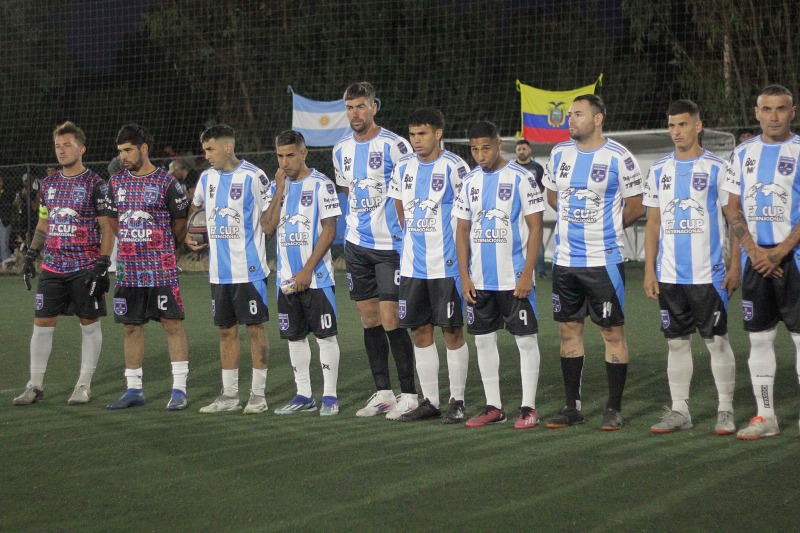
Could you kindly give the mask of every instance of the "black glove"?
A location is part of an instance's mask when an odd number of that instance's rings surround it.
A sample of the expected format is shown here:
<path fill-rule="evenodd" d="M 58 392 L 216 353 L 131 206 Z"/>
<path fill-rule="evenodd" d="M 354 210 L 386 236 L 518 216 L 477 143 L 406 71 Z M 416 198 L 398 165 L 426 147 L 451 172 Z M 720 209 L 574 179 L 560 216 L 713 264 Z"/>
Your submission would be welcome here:
<path fill-rule="evenodd" d="M 102 255 L 97 258 L 94 268 L 89 270 L 86 275 L 84 283 L 89 289 L 89 296 L 99 297 L 108 292 L 110 285 L 107 273 L 111 263 L 109 256 Z"/>
<path fill-rule="evenodd" d="M 23 280 L 27 290 L 31 290 L 32 285 L 31 280 L 37 276 L 35 263 L 39 255 L 40 251 L 34 249 L 28 248 L 26 252 L 22 271 L 23 275 Z"/>

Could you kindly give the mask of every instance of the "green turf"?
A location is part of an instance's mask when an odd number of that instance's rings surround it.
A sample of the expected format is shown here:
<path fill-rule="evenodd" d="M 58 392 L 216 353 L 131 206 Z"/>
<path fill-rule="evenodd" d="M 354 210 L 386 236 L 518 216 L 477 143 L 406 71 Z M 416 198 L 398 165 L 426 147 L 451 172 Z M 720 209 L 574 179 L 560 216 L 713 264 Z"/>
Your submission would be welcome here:
<path fill-rule="evenodd" d="M 751 443 L 713 436 L 716 396 L 703 342 L 695 338 L 695 376 L 692 390 L 694 430 L 656 437 L 647 431 L 668 401 L 665 342 L 659 331 L 658 307 L 642 295 L 640 266 L 628 265 L 627 334 L 632 359 L 624 404 L 626 428 L 612 434 L 597 430 L 606 388 L 599 331 L 587 325 L 587 367 L 584 374 L 586 425 L 562 430 L 513 431 L 512 423 L 474 430 L 432 422 L 409 424 L 354 417 L 372 391 L 357 315 L 340 282 L 340 416 L 326 419 L 313 415 L 200 415 L 196 409 L 212 400 L 219 388 L 218 337 L 210 319 L 208 280 L 200 274 L 181 277 L 190 346 L 189 411 L 165 413 L 171 380 L 164 335 L 157 324 L 146 327 L 145 408 L 109 413 L 103 407 L 123 391 L 121 327 L 104 319 L 104 350 L 93 386 L 93 402 L 84 407 L 65 406 L 79 367 L 80 335 L 75 318 L 63 318 L 56 332 L 43 403 L 23 408 L 10 405 L 27 380 L 33 297 L 16 277 L 0 277 L 2 331 L 0 389 L 0 531 L 187 531 L 296 530 L 351 531 L 470 531 L 474 530 L 609 531 L 682 531 L 789 530 L 796 525 L 798 463 L 797 386 L 793 346 L 781 326 L 776 401 L 784 435 Z M 563 404 L 556 325 L 551 321 L 549 279 L 538 286 L 542 364 L 537 406 L 544 419 Z M 754 410 L 746 362 L 748 343 L 740 328 L 739 297 L 732 302 L 731 339 L 737 358 L 736 422 L 743 425 Z M 286 344 L 278 339 L 275 320 L 267 324 L 272 350 L 267 397 L 272 408 L 294 395 Z M 518 356 L 511 336 L 499 333 L 503 398 L 511 416 L 520 402 Z M 472 339 L 467 395 L 468 412 L 475 414 L 484 401 Z M 321 396 L 321 374 L 312 340 L 314 393 Z M 246 355 L 240 381 L 243 400 L 249 387 L 250 366 Z M 447 397 L 447 377 L 440 337 L 442 396 Z"/>

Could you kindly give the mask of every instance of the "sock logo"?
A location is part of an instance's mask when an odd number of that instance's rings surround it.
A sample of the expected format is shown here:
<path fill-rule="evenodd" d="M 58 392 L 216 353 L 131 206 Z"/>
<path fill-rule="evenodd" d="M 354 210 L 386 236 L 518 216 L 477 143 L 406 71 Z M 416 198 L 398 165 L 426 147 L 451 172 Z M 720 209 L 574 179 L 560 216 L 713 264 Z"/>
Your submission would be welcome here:
<path fill-rule="evenodd" d="M 768 409 L 772 407 L 771 406 L 769 398 L 769 386 L 767 385 L 762 385 L 761 388 L 761 392 L 762 400 L 764 407 Z"/>

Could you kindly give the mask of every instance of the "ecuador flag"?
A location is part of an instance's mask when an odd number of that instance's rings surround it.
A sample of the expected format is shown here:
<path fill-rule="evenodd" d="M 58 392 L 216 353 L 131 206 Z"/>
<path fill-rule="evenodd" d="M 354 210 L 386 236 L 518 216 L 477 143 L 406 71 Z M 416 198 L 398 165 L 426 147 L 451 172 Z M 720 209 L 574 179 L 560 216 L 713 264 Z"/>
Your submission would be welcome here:
<path fill-rule="evenodd" d="M 567 120 L 567 113 L 570 105 L 576 97 L 585 94 L 593 94 L 597 85 L 602 83 L 602 73 L 595 83 L 577 89 L 565 91 L 547 91 L 526 85 L 517 80 L 517 89 L 521 95 L 521 106 L 522 130 L 517 136 L 534 142 L 551 143 L 558 143 L 569 139 Z"/>

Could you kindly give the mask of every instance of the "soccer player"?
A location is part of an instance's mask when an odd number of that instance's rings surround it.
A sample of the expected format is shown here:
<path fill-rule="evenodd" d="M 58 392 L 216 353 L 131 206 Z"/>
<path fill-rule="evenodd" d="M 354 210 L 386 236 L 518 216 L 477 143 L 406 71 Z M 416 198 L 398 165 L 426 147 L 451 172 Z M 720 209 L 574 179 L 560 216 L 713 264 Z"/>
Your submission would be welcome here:
<path fill-rule="evenodd" d="M 387 419 L 394 420 L 418 407 L 418 397 L 414 380 L 413 346 L 407 330 L 398 327 L 399 274 L 402 232 L 394 202 L 388 200 L 387 193 L 392 172 L 400 158 L 410 152 L 410 145 L 399 136 L 378 126 L 373 119 L 378 110 L 374 88 L 369 82 L 357 82 L 348 86 L 344 94 L 347 116 L 353 132 L 338 142 L 333 151 L 333 162 L 337 183 L 349 197 L 349 213 L 346 218 L 346 235 L 345 258 L 350 296 L 356 303 L 364 330 L 364 344 L 377 392 L 371 397 L 365 407 L 356 412 L 356 416 L 366 417 L 386 414 Z M 395 398 L 389 376 L 389 351 L 390 345 L 399 377 L 401 394 Z"/>
<path fill-rule="evenodd" d="M 143 391 L 144 325 L 151 319 L 160 322 L 166 333 L 173 378 L 171 397 L 166 407 L 167 411 L 180 411 L 187 407 L 186 385 L 188 373 L 188 344 L 183 325 L 184 309 L 180 292 L 174 242 L 182 242 L 186 235 L 186 220 L 189 204 L 184 189 L 177 180 L 164 169 L 154 166 L 149 159 L 150 148 L 154 146 L 153 136 L 139 124 L 127 124 L 121 128 L 116 138 L 118 157 L 123 170 L 110 178 L 109 187 L 116 204 L 119 216 L 117 237 L 116 280 L 113 307 L 116 322 L 124 325 L 124 345 L 126 392 L 117 400 L 107 406 L 110 411 L 145 405 L 145 397 Z"/>
<path fill-rule="evenodd" d="M 289 403 L 275 410 L 276 415 L 315 411 L 317 407 L 312 392 L 309 369 L 311 352 L 307 337 L 309 333 L 314 333 L 319 347 L 324 386 L 320 416 L 338 415 L 339 409 L 337 386 L 340 351 L 337 338 L 337 315 L 334 288 L 334 271 L 331 260 L 330 247 L 336 235 L 336 221 L 341 212 L 335 186 L 329 178 L 316 170 L 308 168 L 305 162 L 308 153 L 303 135 L 290 129 L 279 134 L 275 140 L 279 168 L 276 173 L 271 202 L 265 214 L 267 222 L 265 229 L 268 240 L 277 229 L 278 239 L 278 321 L 281 338 L 288 340 L 290 357 L 298 393 Z"/>
<path fill-rule="evenodd" d="M 58 126 L 53 133 L 55 152 L 62 170 L 45 178 L 41 187 L 39 218 L 35 232 L 25 256 L 23 278 L 28 291 L 36 274 L 35 261 L 43 250 L 42 272 L 36 292 L 33 334 L 30 345 L 30 379 L 23 393 L 13 400 L 13 405 L 30 405 L 43 399 L 43 381 L 52 347 L 54 329 L 60 315 L 76 315 L 79 319 L 82 333 L 81 366 L 78 381 L 68 401 L 69 405 L 87 404 L 91 397 L 91 382 L 101 352 L 102 334 L 100 319 L 106 312 L 104 293 L 108 291 L 109 285 L 107 274 L 114 237 L 116 211 L 106 183 L 96 174 L 83 165 L 82 158 L 86 150 L 86 136 L 82 129 L 68 121 Z"/>
<path fill-rule="evenodd" d="M 445 341 L 450 384 L 450 397 L 444 423 L 464 422 L 466 415 L 464 397 L 469 355 L 463 334 L 463 318 L 454 235 L 456 219 L 453 215 L 453 206 L 469 167 L 461 158 L 439 147 L 446 121 L 439 110 L 427 108 L 414 111 L 409 118 L 409 138 L 415 152 L 402 157 L 393 171 L 388 196 L 394 199 L 396 211 L 404 231 L 400 276 L 399 303 L 400 327 L 411 329 L 417 370 L 424 399 L 417 408 L 401 416 L 400 421 L 414 421 L 441 417 L 439 390 L 439 357 L 434 339 L 434 326 L 441 326 Z"/>
<path fill-rule="evenodd" d="M 190 249 L 197 251 L 209 246 L 209 265 L 214 323 L 220 331 L 220 354 L 222 370 L 222 393 L 210 404 L 200 409 L 203 414 L 241 410 L 238 381 L 241 349 L 238 324 L 244 324 L 249 338 L 253 370 L 250 396 L 244 414 L 262 413 L 268 410 L 265 394 L 269 355 L 269 345 L 264 326 L 268 318 L 266 279 L 270 271 L 267 264 L 264 232 L 265 212 L 269 204 L 269 180 L 263 171 L 245 160 L 239 160 L 235 154 L 235 132 L 230 126 L 219 124 L 206 129 L 201 136 L 203 150 L 211 168 L 203 172 L 196 188 L 191 210 L 205 209 L 208 225 L 209 245 L 197 245 L 188 237 L 185 242 Z"/>
<path fill-rule="evenodd" d="M 671 104 L 667 112 L 669 132 L 675 147 L 674 152 L 656 162 L 650 169 L 644 184 L 644 204 L 648 209 L 645 240 L 644 291 L 647 297 L 659 301 L 662 328 L 668 344 L 667 370 L 672 406 L 650 430 L 655 434 L 668 433 L 693 427 L 689 407 L 689 391 L 693 370 L 691 335 L 696 329 L 704 339 L 710 354 L 711 367 L 719 397 L 717 420 L 714 431 L 718 435 L 730 435 L 736 431 L 733 413 L 733 397 L 735 385 L 735 360 L 727 335 L 727 317 L 728 299 L 740 284 L 740 258 L 733 252 L 730 268 L 727 273 L 723 259 L 725 239 L 725 224 L 723 208 L 727 205 L 729 194 L 721 189 L 727 168 L 726 162 L 701 148 L 699 140 L 703 128 L 697 104 L 687 100 L 677 100 Z"/>
<path fill-rule="evenodd" d="M 467 303 L 467 329 L 475 338 L 479 366 L 487 403 L 483 412 L 467 421 L 466 427 L 480 427 L 507 420 L 499 389 L 499 355 L 497 347 L 497 330 L 505 327 L 514 337 L 519 350 L 522 385 L 522 399 L 515 429 L 534 428 L 539 422 L 535 406 L 540 360 L 537 336 L 538 324 L 534 286 L 534 271 L 536 259 L 542 243 L 542 215 L 544 200 L 531 173 L 514 162 L 509 163 L 501 155 L 502 141 L 497 127 L 492 122 L 478 122 L 469 131 L 471 154 L 478 165 L 466 177 L 455 207 L 457 222 L 456 245 L 463 296 Z"/>
<path fill-rule="evenodd" d="M 531 173 L 534 177 L 537 185 L 541 193 L 544 194 L 543 176 L 544 178 L 544 169 L 539 163 L 532 159 L 532 151 L 529 140 L 524 139 L 517 140 L 515 151 L 517 157 L 516 162 Z M 543 278 L 547 277 L 546 267 L 545 263 L 544 246 L 542 246 L 540 250 L 536 265 L 536 273 L 539 278 Z"/>
<path fill-rule="evenodd" d="M 585 317 L 589 315 L 592 321 L 600 327 L 605 345 L 606 371 L 609 393 L 602 417 L 601 429 L 605 431 L 622 429 L 621 404 L 629 358 L 624 332 L 624 269 L 622 251 L 623 228 L 630 226 L 646 212 L 642 202 L 642 177 L 636 159 L 626 148 L 601 135 L 607 111 L 601 97 L 587 93 L 576 98 L 569 109 L 569 131 L 571 140 L 557 145 L 552 150 L 545 173 L 544 183 L 549 204 L 556 212 L 558 217 L 553 270 L 553 302 L 554 318 L 559 324 L 561 364 L 565 387 L 566 404 L 546 426 L 550 428 L 562 428 L 585 422 L 581 407 L 581 380 L 585 354 L 583 338 Z"/>
<path fill-rule="evenodd" d="M 742 246 L 742 300 L 744 328 L 749 334 L 751 346 L 748 363 L 758 412 L 737 435 L 738 439 L 753 440 L 780 434 L 773 397 L 776 366 L 775 342 L 778 322 L 783 321 L 796 347 L 798 380 L 800 377 L 800 270 L 798 266 L 800 245 L 800 138 L 790 130 L 796 111 L 791 92 L 783 86 L 771 85 L 764 88 L 758 97 L 755 114 L 762 130 L 762 134 L 739 145 L 732 154 L 723 188 L 730 193 L 730 200 L 725 214 Z"/>

